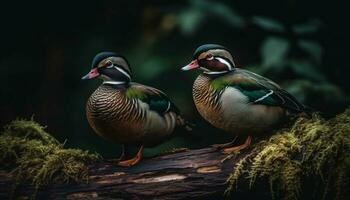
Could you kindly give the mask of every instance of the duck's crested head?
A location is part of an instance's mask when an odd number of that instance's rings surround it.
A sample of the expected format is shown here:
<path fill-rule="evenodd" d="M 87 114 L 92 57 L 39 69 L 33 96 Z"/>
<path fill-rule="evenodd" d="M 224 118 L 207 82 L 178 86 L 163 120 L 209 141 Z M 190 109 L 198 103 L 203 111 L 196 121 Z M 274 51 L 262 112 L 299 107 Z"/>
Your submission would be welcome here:
<path fill-rule="evenodd" d="M 200 46 L 194 51 L 193 58 L 194 59 L 198 58 L 201 53 L 211 50 L 215 49 L 219 49 L 229 51 L 227 48 L 221 45 L 217 44 L 205 44 Z"/>
<path fill-rule="evenodd" d="M 182 68 L 183 71 L 186 71 L 196 69 L 200 69 L 204 70 L 204 73 L 211 74 L 219 74 L 228 72 L 234 70 L 235 66 L 232 55 L 231 54 L 229 50 L 225 47 L 221 45 L 215 44 L 206 44 L 199 46 L 195 51 L 193 55 L 193 59 L 191 63 Z"/>
<path fill-rule="evenodd" d="M 92 79 L 98 77 L 99 77 L 106 81 L 123 82 L 129 82 L 131 81 L 132 73 L 129 63 L 125 57 L 119 54 L 112 52 L 103 52 L 99 53 L 93 58 L 91 66 L 91 71 L 85 76 L 81 78 L 84 79 Z"/>

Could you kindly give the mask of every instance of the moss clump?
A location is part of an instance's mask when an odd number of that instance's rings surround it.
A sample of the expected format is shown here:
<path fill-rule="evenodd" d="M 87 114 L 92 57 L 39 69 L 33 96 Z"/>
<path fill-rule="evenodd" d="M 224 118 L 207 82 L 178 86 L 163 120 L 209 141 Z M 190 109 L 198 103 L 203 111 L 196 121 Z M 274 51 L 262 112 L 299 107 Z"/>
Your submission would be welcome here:
<path fill-rule="evenodd" d="M 284 199 L 288 200 L 293 199 L 298 199 L 303 196 L 305 192 L 310 194 L 315 193 L 313 197 L 319 198 L 336 199 L 346 199 L 347 188 L 350 184 L 349 176 L 350 174 L 350 108 L 343 113 L 328 121 L 322 119 L 319 115 L 315 114 L 310 118 L 299 118 L 293 126 L 287 130 L 282 130 L 278 132 L 268 140 L 261 141 L 257 146 L 255 150 L 237 163 L 233 172 L 227 180 L 228 186 L 225 194 L 229 194 L 237 188 L 238 179 L 245 178 L 249 179 L 250 188 L 256 183 L 258 178 L 262 179 L 264 178 L 269 181 L 271 193 L 273 198 Z M 303 184 L 307 180 L 312 180 L 313 186 Z"/>
<path fill-rule="evenodd" d="M 13 174 L 17 180 L 14 188 L 17 188 L 21 183 L 28 182 L 35 186 L 36 191 L 33 196 L 34 197 L 37 190 L 52 182 L 87 181 L 88 179 L 88 171 L 87 164 L 100 160 L 102 158 L 97 154 L 92 154 L 87 151 L 83 151 L 78 149 L 64 149 L 62 144 L 61 144 L 44 130 L 45 127 L 42 126 L 32 120 L 16 120 L 5 126 L 0 136 L 0 161 L 2 164 L 2 168 L 11 169 Z"/>

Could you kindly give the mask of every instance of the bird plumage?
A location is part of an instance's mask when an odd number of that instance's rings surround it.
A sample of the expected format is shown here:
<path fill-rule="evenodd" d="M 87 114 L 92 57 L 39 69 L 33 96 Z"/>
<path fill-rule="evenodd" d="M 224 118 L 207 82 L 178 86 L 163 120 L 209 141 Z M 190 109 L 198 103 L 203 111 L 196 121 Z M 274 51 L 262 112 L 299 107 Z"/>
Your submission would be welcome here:
<path fill-rule="evenodd" d="M 176 118 L 180 116 L 174 105 L 165 94 L 156 89 L 135 83 L 131 83 L 128 86 L 103 84 L 92 94 L 88 101 L 86 111 L 89 122 L 95 131 L 101 136 L 116 143 L 128 145 L 134 145 L 143 144 L 147 146 L 151 146 L 158 143 L 167 138 L 173 131 L 176 125 Z"/>
<path fill-rule="evenodd" d="M 248 97 L 249 103 L 266 105 L 271 106 L 280 106 L 287 109 L 297 112 L 301 112 L 306 108 L 300 103 L 291 95 L 274 82 L 266 78 L 252 72 L 239 68 L 235 68 L 234 70 L 226 74 L 216 78 L 212 82 L 213 87 L 217 89 L 221 89 L 225 87 L 233 87 Z"/>
<path fill-rule="evenodd" d="M 89 123 L 96 133 L 107 140 L 120 144 L 127 145 L 142 145 L 136 157 L 121 164 L 124 166 L 132 165 L 137 163 L 142 155 L 143 146 L 152 146 L 158 144 L 169 137 L 173 132 L 176 126 L 186 126 L 185 120 L 181 116 L 179 111 L 173 102 L 169 99 L 165 93 L 155 88 L 140 84 L 131 82 L 132 73 L 128 61 L 123 57 L 112 52 L 102 52 L 93 59 L 91 71 L 81 79 L 90 79 L 98 77 L 102 78 L 104 81 L 93 93 L 88 100 L 86 107 L 86 115 Z"/>
<path fill-rule="evenodd" d="M 273 81 L 247 70 L 236 68 L 233 58 L 228 49 L 220 45 L 212 44 L 199 46 L 195 51 L 192 62 L 181 69 L 186 70 L 200 69 L 204 72 L 198 76 L 193 85 L 193 98 L 197 109 L 203 118 L 216 127 L 234 135 L 242 135 L 240 134 L 253 135 L 260 134 L 270 130 L 274 127 L 282 122 L 290 113 L 299 113 L 305 111 L 305 106 L 300 103 L 290 94 Z M 232 148 L 236 150 L 241 148 Z"/>

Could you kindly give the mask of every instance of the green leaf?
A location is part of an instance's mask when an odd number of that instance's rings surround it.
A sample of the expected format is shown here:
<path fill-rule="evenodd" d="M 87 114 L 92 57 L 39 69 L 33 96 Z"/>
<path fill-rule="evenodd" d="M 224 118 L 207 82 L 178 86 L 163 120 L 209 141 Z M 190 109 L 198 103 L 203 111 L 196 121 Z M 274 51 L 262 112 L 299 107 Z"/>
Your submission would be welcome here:
<path fill-rule="evenodd" d="M 245 20 L 235 11 L 231 8 L 221 3 L 213 1 L 205 0 L 195 0 L 195 1 L 199 7 L 206 10 L 221 18 L 223 18 L 224 21 L 228 23 L 232 26 L 236 28 L 242 28 L 245 24 Z"/>
<path fill-rule="evenodd" d="M 321 45 L 318 43 L 314 41 L 308 40 L 299 40 L 298 43 L 299 47 L 303 49 L 305 52 L 309 53 L 312 58 L 318 63 L 322 62 L 321 61 L 323 49 Z"/>
<path fill-rule="evenodd" d="M 298 74 L 305 77 L 318 81 L 324 81 L 326 80 L 324 76 L 310 61 L 304 60 L 291 60 L 289 63 L 289 64 L 294 71 Z"/>
<path fill-rule="evenodd" d="M 269 18 L 258 16 L 254 16 L 251 20 L 253 21 L 251 22 L 257 25 L 261 28 L 265 30 L 281 32 L 284 32 L 285 30 L 284 26 L 279 22 L 275 20 Z"/>
<path fill-rule="evenodd" d="M 202 12 L 198 9 L 187 9 L 179 14 L 177 19 L 181 32 L 186 35 L 190 35 L 194 34 L 202 22 L 205 16 L 203 12 Z"/>
<path fill-rule="evenodd" d="M 153 79 L 158 76 L 162 73 L 169 69 L 169 63 L 170 61 L 168 59 L 159 57 L 151 57 L 151 58 L 144 60 L 143 63 L 138 66 L 140 66 L 137 71 L 135 69 L 134 72 L 137 77 L 142 77 L 142 79 L 146 80 L 150 80 Z"/>
<path fill-rule="evenodd" d="M 285 87 L 287 91 L 288 91 L 295 96 L 300 100 L 305 103 L 307 99 L 314 99 L 313 95 L 316 95 L 321 97 L 327 100 L 328 101 L 333 101 L 336 99 L 341 99 L 345 98 L 343 93 L 338 86 L 335 85 L 329 82 L 325 81 L 321 83 L 317 83 L 317 84 L 309 80 L 305 79 L 297 79 L 299 80 L 294 80 L 288 83 Z"/>
<path fill-rule="evenodd" d="M 263 66 L 267 68 L 282 64 L 288 52 L 289 48 L 289 43 L 286 39 L 275 37 L 268 37 L 263 43 L 261 49 L 262 62 Z"/>
<path fill-rule="evenodd" d="M 245 21 L 243 17 L 242 17 L 236 12 L 231 8 L 222 3 L 208 0 L 190 0 L 190 7 L 178 15 L 178 23 L 181 31 L 186 35 L 190 35 L 195 33 L 203 22 L 205 18 L 213 16 L 217 18 L 220 18 L 231 26 L 237 28 L 241 28 L 245 26 Z"/>
<path fill-rule="evenodd" d="M 297 25 L 294 25 L 292 28 L 293 32 L 297 33 L 298 34 L 311 34 L 317 32 L 322 24 L 319 20 L 315 19 L 313 20 L 311 20 L 306 23 L 301 24 Z"/>

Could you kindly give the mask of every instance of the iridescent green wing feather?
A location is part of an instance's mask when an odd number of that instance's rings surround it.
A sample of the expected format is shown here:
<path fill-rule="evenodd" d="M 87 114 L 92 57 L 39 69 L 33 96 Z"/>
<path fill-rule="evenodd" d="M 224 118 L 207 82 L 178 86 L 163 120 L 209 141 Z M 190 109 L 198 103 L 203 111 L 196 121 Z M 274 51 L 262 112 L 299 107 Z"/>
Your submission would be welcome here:
<path fill-rule="evenodd" d="M 126 94 L 128 98 L 135 98 L 140 100 L 149 105 L 149 109 L 155 111 L 160 114 L 162 115 L 168 112 L 174 112 L 178 114 L 179 112 L 178 108 L 170 100 L 163 92 L 157 89 L 143 85 L 134 83 L 129 87 L 127 89 Z"/>
<path fill-rule="evenodd" d="M 217 90 L 223 89 L 227 87 L 232 87 L 238 90 L 248 97 L 249 103 L 255 104 L 259 104 L 271 106 L 280 106 L 294 111 L 299 112 L 303 111 L 305 107 L 300 103 L 290 94 L 275 83 L 268 79 L 249 71 L 241 69 L 236 68 L 234 72 L 217 78 L 212 82 L 212 86 Z"/>

